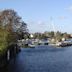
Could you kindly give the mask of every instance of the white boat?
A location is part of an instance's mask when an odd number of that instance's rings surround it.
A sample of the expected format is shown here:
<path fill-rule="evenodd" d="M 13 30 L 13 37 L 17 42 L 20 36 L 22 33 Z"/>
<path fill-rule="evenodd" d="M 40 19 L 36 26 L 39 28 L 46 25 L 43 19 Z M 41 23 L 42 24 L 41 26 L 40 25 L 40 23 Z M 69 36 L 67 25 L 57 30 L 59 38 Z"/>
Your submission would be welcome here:
<path fill-rule="evenodd" d="M 35 48 L 35 45 L 31 44 L 28 44 L 29 47 L 34 48 Z"/>
<path fill-rule="evenodd" d="M 58 42 L 57 41 L 56 46 L 61 46 L 62 44 L 62 42 Z"/>
<path fill-rule="evenodd" d="M 64 46 L 71 46 L 72 45 L 72 41 L 68 40 L 66 41 L 58 42 L 57 41 L 56 46 L 66 47 Z"/>

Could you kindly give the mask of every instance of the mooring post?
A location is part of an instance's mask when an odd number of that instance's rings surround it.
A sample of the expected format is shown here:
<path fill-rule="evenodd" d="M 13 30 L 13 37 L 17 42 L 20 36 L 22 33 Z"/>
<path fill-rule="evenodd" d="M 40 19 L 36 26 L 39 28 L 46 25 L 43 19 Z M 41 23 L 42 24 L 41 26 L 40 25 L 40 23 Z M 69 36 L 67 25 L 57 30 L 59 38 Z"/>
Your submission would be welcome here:
<path fill-rule="evenodd" d="M 10 59 L 10 50 L 8 50 L 7 53 L 7 61 L 11 60 Z"/>

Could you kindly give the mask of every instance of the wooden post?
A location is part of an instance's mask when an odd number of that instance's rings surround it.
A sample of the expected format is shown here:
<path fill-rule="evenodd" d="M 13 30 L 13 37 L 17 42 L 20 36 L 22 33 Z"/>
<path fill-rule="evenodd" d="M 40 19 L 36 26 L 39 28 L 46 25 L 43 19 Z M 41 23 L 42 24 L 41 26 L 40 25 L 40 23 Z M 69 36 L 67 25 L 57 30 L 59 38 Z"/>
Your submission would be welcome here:
<path fill-rule="evenodd" d="M 9 62 L 10 58 L 10 50 L 8 50 L 7 53 L 7 59 Z"/>

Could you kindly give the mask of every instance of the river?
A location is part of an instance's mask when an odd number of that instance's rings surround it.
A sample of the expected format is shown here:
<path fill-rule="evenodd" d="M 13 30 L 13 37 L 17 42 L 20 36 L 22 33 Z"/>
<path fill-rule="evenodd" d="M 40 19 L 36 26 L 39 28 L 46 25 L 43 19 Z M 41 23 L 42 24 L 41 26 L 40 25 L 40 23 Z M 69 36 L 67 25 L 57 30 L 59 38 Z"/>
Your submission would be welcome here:
<path fill-rule="evenodd" d="M 25 48 L 21 49 L 21 51 L 17 56 L 16 58 L 12 60 L 8 66 L 4 69 L 3 68 L 3 72 L 72 72 L 72 47 L 59 48 L 55 48 L 50 46 L 38 46 L 35 48 Z"/>

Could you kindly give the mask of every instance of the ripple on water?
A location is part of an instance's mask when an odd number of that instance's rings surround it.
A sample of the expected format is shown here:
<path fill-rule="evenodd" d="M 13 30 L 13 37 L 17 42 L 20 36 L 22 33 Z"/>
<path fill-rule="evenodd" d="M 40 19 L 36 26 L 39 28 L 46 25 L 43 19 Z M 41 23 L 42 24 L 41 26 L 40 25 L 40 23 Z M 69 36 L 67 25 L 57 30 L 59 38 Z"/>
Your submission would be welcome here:
<path fill-rule="evenodd" d="M 31 49 L 33 48 L 29 49 L 31 48 L 26 49 L 22 49 L 21 53 L 19 53 L 15 60 L 15 64 L 12 60 L 12 63 L 11 61 L 8 67 L 8 72 L 72 72 L 72 47 L 62 48 L 56 48 L 49 46 L 36 46 L 38 47 Z"/>

